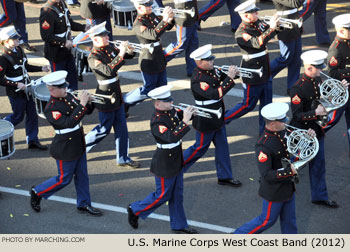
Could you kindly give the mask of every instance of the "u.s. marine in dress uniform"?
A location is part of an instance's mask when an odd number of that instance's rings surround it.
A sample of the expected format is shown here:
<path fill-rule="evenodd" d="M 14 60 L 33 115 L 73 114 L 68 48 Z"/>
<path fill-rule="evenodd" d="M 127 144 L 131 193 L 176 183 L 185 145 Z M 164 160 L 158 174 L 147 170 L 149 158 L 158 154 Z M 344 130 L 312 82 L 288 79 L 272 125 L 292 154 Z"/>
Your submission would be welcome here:
<path fill-rule="evenodd" d="M 256 234 L 261 233 L 272 226 L 280 216 L 281 229 L 281 233 L 286 234 L 293 234 L 297 233 L 297 229 L 295 209 L 295 187 L 293 179 L 295 174 L 294 165 L 289 165 L 283 168 L 282 161 L 283 158 L 290 159 L 287 146 L 285 123 L 289 119 L 285 116 L 289 109 L 288 104 L 276 102 L 266 105 L 261 112 L 266 122 L 266 125 L 263 134 L 258 141 L 255 147 L 255 152 L 259 170 L 261 176 L 260 179 L 259 194 L 263 199 L 262 213 L 257 217 L 246 223 L 234 231 L 235 234 Z"/>
<path fill-rule="evenodd" d="M 138 162 L 131 160 L 128 154 L 129 139 L 127 126 L 125 116 L 123 96 L 122 96 L 118 74 L 118 70 L 125 64 L 125 60 L 134 57 L 134 53 L 132 51 L 126 52 L 129 50 L 129 46 L 127 42 L 123 42 L 119 49 L 108 42 L 108 32 L 105 28 L 106 21 L 93 27 L 86 32 L 92 40 L 94 45 L 88 58 L 89 65 L 96 77 L 98 84 L 95 93 L 108 96 L 113 95 L 115 100 L 105 99 L 105 104 L 97 104 L 95 105 L 99 112 L 100 124 L 97 126 L 85 136 L 86 143 L 88 152 L 108 135 L 113 127 L 114 133 L 114 138 L 116 149 L 116 161 L 119 166 L 127 166 L 137 168 L 141 165 Z"/>
<path fill-rule="evenodd" d="M 128 206 L 128 220 L 130 225 L 134 228 L 138 228 L 138 220 L 140 216 L 144 220 L 159 207 L 168 201 L 170 216 L 170 227 L 175 232 L 193 234 L 198 232 L 188 226 L 183 206 L 183 164 L 182 147 L 181 143 L 182 139 L 190 130 L 188 124 L 195 110 L 191 107 L 186 108 L 185 111 L 176 110 L 172 107 L 173 101 L 170 91 L 171 85 L 167 85 L 155 89 L 147 94 L 154 100 L 155 113 L 154 111 L 150 124 L 151 128 L 151 132 L 157 143 L 157 148 L 153 156 L 151 164 L 151 172 L 155 175 L 156 191 L 150 194 L 141 201 L 136 201 Z"/>
<path fill-rule="evenodd" d="M 233 80 L 237 72 L 237 68 L 231 65 L 227 75 L 214 67 L 214 61 L 215 57 L 211 53 L 212 44 L 208 44 L 197 49 L 190 55 L 195 61 L 197 66 L 194 70 L 191 80 L 191 89 L 195 100 L 196 106 L 214 110 L 221 110 L 221 115 L 217 116 L 212 113 L 212 118 L 206 118 L 196 115 L 193 120 L 193 126 L 196 130 L 196 142 L 184 151 L 185 172 L 201 157 L 205 154 L 212 141 L 215 145 L 215 162 L 217 171 L 218 183 L 222 185 L 228 185 L 236 187 L 241 186 L 241 181 L 233 179 L 230 160 L 229 151 L 223 113 L 225 110 L 223 99 L 224 96 L 235 84 Z"/>
<path fill-rule="evenodd" d="M 47 75 L 43 78 L 43 82 L 47 85 L 51 96 L 45 108 L 44 113 L 48 121 L 53 127 L 56 133 L 54 137 L 50 149 L 51 156 L 56 160 L 58 171 L 58 175 L 49 179 L 42 183 L 32 188 L 30 192 L 31 196 L 30 203 L 34 211 L 40 212 L 41 208 L 40 203 L 42 198 L 47 199 L 55 193 L 62 189 L 70 183 L 74 176 L 74 180 L 77 196 L 77 208 L 79 213 L 88 213 L 95 216 L 102 215 L 101 211 L 91 206 L 89 186 L 89 178 L 87 170 L 86 149 L 83 129 L 81 122 L 85 115 L 92 113 L 94 107 L 88 103 L 90 96 L 87 91 L 83 91 L 78 100 L 71 94 L 66 92 L 66 88 L 68 84 L 65 79 L 67 75 L 67 71 L 58 71 Z"/>

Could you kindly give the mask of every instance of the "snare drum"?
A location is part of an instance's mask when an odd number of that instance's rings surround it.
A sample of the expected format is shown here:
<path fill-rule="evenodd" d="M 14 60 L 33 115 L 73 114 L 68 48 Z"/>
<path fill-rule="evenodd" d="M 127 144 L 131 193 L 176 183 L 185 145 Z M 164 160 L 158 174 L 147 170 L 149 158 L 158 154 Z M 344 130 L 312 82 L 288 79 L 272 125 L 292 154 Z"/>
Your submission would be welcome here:
<path fill-rule="evenodd" d="M 135 8 L 133 3 L 130 2 L 130 0 L 124 0 L 120 2 L 113 2 L 112 7 L 112 14 L 114 22 L 114 26 L 116 27 L 123 28 L 127 28 L 131 31 L 135 18 L 136 20 L 137 13 L 136 8 Z"/>
<path fill-rule="evenodd" d="M 14 132 L 14 127 L 12 123 L 5 120 L 0 119 L 0 159 L 4 159 L 8 158 L 13 155 L 15 151 L 14 138 L 13 136 Z"/>
<path fill-rule="evenodd" d="M 34 94 L 36 109 L 37 115 L 42 118 L 46 119 L 44 112 L 45 107 L 50 98 L 50 94 L 48 88 L 45 86 L 47 85 L 43 83 L 38 85 L 34 88 Z"/>
<path fill-rule="evenodd" d="M 82 75 L 85 69 L 85 72 L 92 72 L 90 67 L 89 66 L 88 61 L 87 59 L 93 46 L 92 42 L 90 42 L 88 43 L 79 44 L 74 48 L 74 52 L 73 54 L 75 59 L 75 63 L 78 75 L 79 81 L 83 81 L 83 77 Z"/>

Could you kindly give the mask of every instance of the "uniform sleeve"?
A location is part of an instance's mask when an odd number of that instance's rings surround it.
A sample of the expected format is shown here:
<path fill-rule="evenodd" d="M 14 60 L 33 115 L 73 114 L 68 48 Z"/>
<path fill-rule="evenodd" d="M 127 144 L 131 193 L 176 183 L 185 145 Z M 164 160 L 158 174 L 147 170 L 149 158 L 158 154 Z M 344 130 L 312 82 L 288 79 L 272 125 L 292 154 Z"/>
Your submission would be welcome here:
<path fill-rule="evenodd" d="M 2 86 L 17 87 L 17 82 L 11 81 L 6 79 L 5 76 L 5 75 L 7 71 L 7 67 L 8 69 L 9 63 L 7 59 L 6 59 L 2 56 L 0 56 L 0 85 Z"/>
<path fill-rule="evenodd" d="M 159 117 L 155 117 L 151 123 L 151 131 L 154 136 L 162 140 L 167 143 L 175 143 L 182 139 L 186 133 L 188 133 L 190 129 L 190 127 L 182 121 L 172 130 L 168 127 L 160 120 L 159 121 Z"/>
<path fill-rule="evenodd" d="M 340 67 L 342 64 L 342 58 L 340 54 L 339 50 L 337 50 L 338 42 L 333 42 L 329 50 L 327 60 L 328 65 L 329 69 L 329 73 L 330 77 L 334 78 L 338 80 L 349 79 L 350 77 L 350 69 L 340 69 Z"/>
<path fill-rule="evenodd" d="M 270 40 L 276 35 L 276 31 L 270 28 L 270 27 L 265 30 L 259 37 L 253 36 L 248 33 L 241 27 L 240 28 L 241 30 L 235 35 L 237 44 L 242 48 L 247 47 L 258 49 L 262 48 L 260 47 L 265 47 L 269 40 Z"/>
<path fill-rule="evenodd" d="M 70 16 L 69 19 L 71 25 L 71 29 L 74 31 L 80 31 L 84 32 L 85 30 L 86 25 L 84 25 L 74 21 Z"/>
<path fill-rule="evenodd" d="M 161 35 L 170 27 L 172 28 L 173 25 L 167 23 L 162 20 L 161 20 L 155 28 L 150 28 L 143 24 L 141 20 L 137 19 L 137 20 L 135 23 L 134 30 L 137 36 L 139 36 L 144 38 L 148 40 L 159 40 Z"/>
<path fill-rule="evenodd" d="M 273 154 L 271 150 L 263 145 L 261 145 L 257 144 L 255 148 L 256 155 L 259 171 L 261 175 L 262 178 L 269 182 L 275 182 L 287 180 L 291 180 L 293 177 L 293 175 L 290 167 L 284 168 L 282 167 L 276 170 L 272 169 L 272 156 Z"/>
<path fill-rule="evenodd" d="M 191 78 L 191 87 L 192 91 L 209 100 L 213 99 L 217 100 L 222 98 L 230 89 L 234 87 L 235 83 L 234 82 L 231 78 L 227 77 L 222 82 L 219 87 L 213 87 L 205 81 L 202 81 L 196 76 Z"/>
<path fill-rule="evenodd" d="M 308 111 L 304 111 L 304 98 L 301 94 L 300 90 L 297 87 L 293 86 L 290 93 L 291 101 L 291 106 L 293 117 L 295 117 L 299 123 L 300 122 L 313 121 L 317 120 L 315 109 L 310 110 Z"/>
<path fill-rule="evenodd" d="M 27 63 L 29 62 L 26 62 L 26 66 L 25 66 L 28 72 L 42 72 L 42 68 L 41 66 L 37 66 L 33 65 Z"/>
<path fill-rule="evenodd" d="M 65 47 L 66 38 L 65 37 L 61 37 L 55 36 L 54 31 L 54 17 L 51 12 L 51 9 L 43 8 L 41 9 L 40 20 L 40 33 L 43 40 L 44 41 L 53 45 Z"/>
<path fill-rule="evenodd" d="M 98 54 L 95 54 L 91 53 L 88 58 L 88 62 L 91 69 L 95 72 L 108 78 L 111 77 L 115 77 L 118 71 L 125 63 L 124 59 L 120 56 L 118 55 L 109 63 L 105 63 L 100 59 Z"/>
<path fill-rule="evenodd" d="M 297 8 L 301 7 L 302 3 L 303 5 L 304 0 L 273 0 L 273 1 L 281 4 L 287 7 L 293 8 Z"/>

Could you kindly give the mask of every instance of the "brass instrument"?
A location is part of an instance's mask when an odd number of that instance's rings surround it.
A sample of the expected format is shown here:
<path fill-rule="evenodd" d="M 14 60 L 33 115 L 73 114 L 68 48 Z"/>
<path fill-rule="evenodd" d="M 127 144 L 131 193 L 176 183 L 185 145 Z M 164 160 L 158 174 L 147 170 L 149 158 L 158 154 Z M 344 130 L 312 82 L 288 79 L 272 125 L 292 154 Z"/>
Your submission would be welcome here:
<path fill-rule="evenodd" d="M 174 14 L 174 17 L 184 18 L 186 13 L 187 14 L 188 14 L 192 17 L 194 17 L 195 13 L 195 9 L 193 6 L 190 10 L 176 9 L 172 9 Z M 154 10 L 152 11 L 159 12 L 161 16 L 162 15 L 164 11 L 165 8 L 161 7 L 156 7 L 152 9 Z"/>
<path fill-rule="evenodd" d="M 217 110 L 209 109 L 196 106 L 193 106 L 197 111 L 193 114 L 202 117 L 208 118 L 212 118 L 211 114 L 214 114 L 218 117 L 216 118 L 221 118 L 222 112 L 222 108 L 220 108 Z M 187 107 L 192 106 L 187 104 L 181 103 L 177 104 L 179 105 L 172 105 L 173 107 L 181 110 L 185 110 Z"/>
<path fill-rule="evenodd" d="M 253 73 L 258 74 L 260 78 L 261 77 L 263 73 L 263 67 L 262 67 L 259 69 L 252 69 L 237 67 L 237 68 L 239 71 L 238 76 L 246 78 L 253 78 Z M 221 65 L 223 66 L 214 66 L 214 68 L 216 68 L 222 71 L 227 74 L 228 71 L 230 66 L 226 65 Z"/>
<path fill-rule="evenodd" d="M 327 113 L 327 115 L 323 116 L 321 116 L 321 119 L 316 121 L 316 123 L 320 125 L 322 127 L 326 125 L 328 121 L 328 115 L 331 112 L 338 109 L 346 104 L 347 100 L 348 102 L 349 94 L 348 89 L 342 85 L 341 81 L 332 78 L 322 72 L 320 72 L 321 74 L 327 78 L 320 86 L 320 98 L 317 102 L 317 104 L 321 104 L 325 109 Z"/>
<path fill-rule="evenodd" d="M 133 48 L 134 52 L 139 53 L 140 53 L 140 52 L 142 48 L 146 48 L 147 47 L 140 44 L 132 43 L 129 42 L 128 44 Z M 114 40 L 116 41 L 109 41 L 109 43 L 113 43 L 116 47 L 120 47 L 120 46 L 123 41 L 119 40 Z M 148 48 L 148 49 L 153 51 L 153 47 L 152 49 Z M 129 47 L 128 49 L 129 51 L 127 52 L 130 52 Z"/>
<path fill-rule="evenodd" d="M 106 102 L 106 100 L 110 100 L 111 103 L 114 104 L 116 100 L 116 94 L 114 93 L 110 95 L 94 94 L 90 94 L 91 100 L 91 102 L 101 104 L 105 104 Z M 74 97 L 78 98 L 79 96 L 82 92 L 81 90 L 75 90 L 73 91 L 67 91 L 67 92 L 72 94 Z"/>
<path fill-rule="evenodd" d="M 300 29 L 303 23 L 303 18 L 299 18 L 298 20 L 282 18 L 280 18 L 279 21 L 279 27 L 281 27 L 289 29 L 293 29 L 293 24 L 296 24 Z M 269 23 L 272 17 L 270 16 L 266 16 L 262 18 L 264 22 Z"/>

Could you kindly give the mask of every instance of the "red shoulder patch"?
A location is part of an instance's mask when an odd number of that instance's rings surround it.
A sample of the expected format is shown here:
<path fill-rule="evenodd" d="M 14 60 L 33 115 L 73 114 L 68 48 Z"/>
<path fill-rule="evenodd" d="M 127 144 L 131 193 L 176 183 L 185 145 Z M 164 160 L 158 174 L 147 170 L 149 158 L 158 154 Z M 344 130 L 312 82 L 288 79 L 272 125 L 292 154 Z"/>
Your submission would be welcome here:
<path fill-rule="evenodd" d="M 267 155 L 263 152 L 261 150 L 258 156 L 259 163 L 260 162 L 266 162 L 268 159 Z"/>
<path fill-rule="evenodd" d="M 333 56 L 332 56 L 329 62 L 329 65 L 333 67 L 338 65 L 338 60 Z"/>
<path fill-rule="evenodd" d="M 299 96 L 296 94 L 292 99 L 292 103 L 296 105 L 299 104 L 300 104 L 301 100 Z"/>
<path fill-rule="evenodd" d="M 163 125 L 159 125 L 159 132 L 162 134 L 168 130 L 168 128 L 167 127 Z"/>
<path fill-rule="evenodd" d="M 200 88 L 204 91 L 205 91 L 210 87 L 209 84 L 208 84 L 204 82 L 200 82 Z"/>
<path fill-rule="evenodd" d="M 45 30 L 49 29 L 50 28 L 50 24 L 45 20 L 42 24 L 41 27 Z"/>
<path fill-rule="evenodd" d="M 61 118 L 62 114 L 58 111 L 52 111 L 52 116 L 55 120 L 59 120 L 57 119 Z"/>
<path fill-rule="evenodd" d="M 0 65 L 0 71 L 4 70 L 3 69 L 2 65 L 1 67 Z"/>

